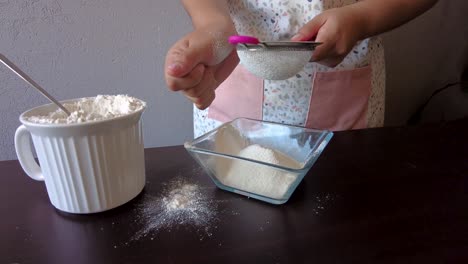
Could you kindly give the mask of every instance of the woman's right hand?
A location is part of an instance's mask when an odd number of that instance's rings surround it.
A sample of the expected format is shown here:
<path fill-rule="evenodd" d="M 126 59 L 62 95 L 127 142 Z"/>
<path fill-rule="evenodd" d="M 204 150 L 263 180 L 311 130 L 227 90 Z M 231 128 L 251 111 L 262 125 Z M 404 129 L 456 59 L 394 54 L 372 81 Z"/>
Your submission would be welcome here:
<path fill-rule="evenodd" d="M 167 53 L 165 65 L 165 76 L 167 84 L 170 90 L 175 91 L 180 91 L 200 109 L 206 109 L 213 101 L 215 97 L 215 90 L 231 73 L 237 65 L 239 61 L 235 48 L 228 43 L 228 36 L 235 34 L 234 32 L 226 33 L 219 31 L 208 29 L 197 29 L 184 37 L 174 44 Z"/>

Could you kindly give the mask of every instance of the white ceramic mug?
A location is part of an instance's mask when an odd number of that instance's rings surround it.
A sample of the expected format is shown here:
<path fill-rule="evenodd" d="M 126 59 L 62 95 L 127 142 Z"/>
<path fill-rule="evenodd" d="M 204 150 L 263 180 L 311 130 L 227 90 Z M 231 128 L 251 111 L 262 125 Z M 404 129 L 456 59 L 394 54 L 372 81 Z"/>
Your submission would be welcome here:
<path fill-rule="evenodd" d="M 50 104 L 37 107 L 25 112 L 20 116 L 20 120 L 23 125 L 19 126 L 15 135 L 15 148 L 20 164 L 27 175 L 36 180 L 45 182 L 50 201 L 59 210 L 71 213 L 93 213 L 112 209 L 129 201 L 138 195 L 144 187 L 145 180 L 144 148 L 141 118 L 144 108 L 136 112 L 123 116 L 106 120 L 72 124 L 40 124 L 27 121 L 25 117 L 40 115 L 45 115 L 57 109 L 56 105 Z M 40 167 L 34 159 L 30 144 L 29 135 L 31 135 Z M 75 99 L 63 102 L 72 102 L 81 99 Z"/>

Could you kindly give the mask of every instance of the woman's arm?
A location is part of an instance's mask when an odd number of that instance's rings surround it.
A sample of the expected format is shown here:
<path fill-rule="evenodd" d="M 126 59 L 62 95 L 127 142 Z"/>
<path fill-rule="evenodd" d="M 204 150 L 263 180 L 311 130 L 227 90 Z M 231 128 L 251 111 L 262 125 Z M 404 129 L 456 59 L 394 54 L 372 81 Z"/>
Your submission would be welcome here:
<path fill-rule="evenodd" d="M 230 31 L 234 30 L 234 26 L 231 19 L 227 2 L 227 0 L 182 0 L 185 9 L 191 18 L 192 19 L 192 23 L 195 29 L 205 28 L 206 27 L 216 25 L 220 28 L 225 28 L 225 31 Z"/>
<path fill-rule="evenodd" d="M 215 97 L 215 89 L 227 78 L 237 65 L 239 60 L 235 51 L 232 46 L 228 42 L 228 36 L 236 34 L 235 27 L 230 16 L 228 7 L 227 0 L 182 0 L 184 7 L 191 18 L 194 30 L 179 40 L 171 47 L 166 56 L 166 67 L 165 75 L 167 84 L 170 90 L 175 91 L 180 91 L 200 109 L 204 109 L 209 106 Z"/>
<path fill-rule="evenodd" d="M 386 32 L 404 24 L 417 17 L 432 7 L 438 0 L 364 0 L 348 7 L 355 9 L 358 16 L 362 18 L 362 31 L 360 39 L 362 39 Z"/>
<path fill-rule="evenodd" d="M 340 8 L 334 8 L 325 11 L 304 25 L 292 39 L 296 41 L 300 41 L 314 39 L 318 42 L 324 43 L 317 47 L 313 54 L 312 59 L 317 62 L 328 66 L 333 67 L 340 63 L 358 41 L 393 29 L 409 21 L 423 13 L 435 4 L 438 0 L 363 0 L 354 4 L 347 5 Z"/>

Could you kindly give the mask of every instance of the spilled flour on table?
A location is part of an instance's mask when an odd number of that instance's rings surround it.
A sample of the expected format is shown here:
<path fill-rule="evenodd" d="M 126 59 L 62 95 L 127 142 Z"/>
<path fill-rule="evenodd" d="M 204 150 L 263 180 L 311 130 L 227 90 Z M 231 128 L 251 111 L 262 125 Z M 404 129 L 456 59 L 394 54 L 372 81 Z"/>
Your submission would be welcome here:
<path fill-rule="evenodd" d="M 338 196 L 333 194 L 327 193 L 326 194 L 322 194 L 318 196 L 315 197 L 315 204 L 313 208 L 312 207 L 313 212 L 317 215 L 321 215 L 325 210 L 332 202 L 338 198 Z"/>
<path fill-rule="evenodd" d="M 170 231 L 181 226 L 190 227 L 196 229 L 201 241 L 206 236 L 210 237 L 212 234 L 212 228 L 217 219 L 216 216 L 217 205 L 210 196 L 198 185 L 181 179 L 177 179 L 165 185 L 160 196 L 151 196 L 145 197 L 142 203 L 137 207 L 137 222 L 143 222 L 143 228 L 137 232 L 131 240 L 135 240 L 149 236 L 152 240 L 160 230 Z"/>

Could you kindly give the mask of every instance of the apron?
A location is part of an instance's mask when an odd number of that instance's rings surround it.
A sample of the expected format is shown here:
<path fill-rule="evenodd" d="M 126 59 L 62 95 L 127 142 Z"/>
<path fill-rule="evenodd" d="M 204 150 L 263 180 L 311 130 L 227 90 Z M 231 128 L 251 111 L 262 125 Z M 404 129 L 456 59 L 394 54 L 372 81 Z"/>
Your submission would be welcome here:
<path fill-rule="evenodd" d="M 239 117 L 243 117 L 311 128 L 337 131 L 382 126 L 384 118 L 385 88 L 385 74 L 383 47 L 380 38 L 371 38 L 359 42 L 342 62 L 333 69 L 316 63 L 308 63 L 301 72 L 286 80 L 262 80 L 251 74 L 240 63 L 233 72 L 216 90 L 216 97 L 209 109 L 201 110 L 194 107 L 194 135 L 197 137 L 227 122 Z M 357 1 L 307 0 L 229 0 L 231 16 L 239 34 L 255 36 L 261 40 L 288 40 L 305 24 L 324 10 L 350 4 Z"/>

